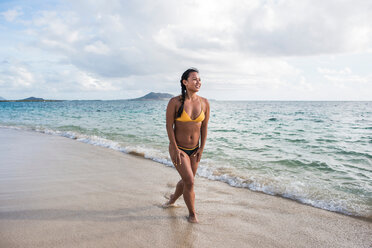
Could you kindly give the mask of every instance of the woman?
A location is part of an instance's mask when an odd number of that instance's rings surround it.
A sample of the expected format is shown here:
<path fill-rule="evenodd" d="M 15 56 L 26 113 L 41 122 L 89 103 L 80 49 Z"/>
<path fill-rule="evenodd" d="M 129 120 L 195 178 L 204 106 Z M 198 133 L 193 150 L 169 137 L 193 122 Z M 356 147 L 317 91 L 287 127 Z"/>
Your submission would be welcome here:
<path fill-rule="evenodd" d="M 210 112 L 209 103 L 206 99 L 201 97 L 196 94 L 199 90 L 201 85 L 198 69 L 192 68 L 185 71 L 180 79 L 182 95 L 172 98 L 168 103 L 166 115 L 166 127 L 170 143 L 169 148 L 170 156 L 174 165 L 181 177 L 181 179 L 177 184 L 174 194 L 171 195 L 169 201 L 164 205 L 165 207 L 174 206 L 175 201 L 182 195 L 189 211 L 188 222 L 197 223 L 198 219 L 196 215 L 194 204 L 195 197 L 194 188 L 194 177 L 205 146 L 207 134 L 207 128 Z"/>

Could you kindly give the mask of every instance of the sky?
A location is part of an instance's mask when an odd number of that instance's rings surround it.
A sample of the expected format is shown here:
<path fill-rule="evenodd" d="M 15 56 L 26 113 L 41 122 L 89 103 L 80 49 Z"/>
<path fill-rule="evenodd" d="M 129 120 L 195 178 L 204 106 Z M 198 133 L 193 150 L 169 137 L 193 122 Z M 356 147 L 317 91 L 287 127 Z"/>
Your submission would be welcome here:
<path fill-rule="evenodd" d="M 32 96 L 47 99 L 100 99 L 104 100 L 136 98 L 151 92 L 159 92 L 177 95 L 181 93 L 180 78 L 183 72 L 190 67 L 198 67 L 203 86 L 198 94 L 209 99 L 226 100 L 372 100 L 372 1 L 368 0 L 216 0 L 122 0 L 71 0 L 16 0 L 8 1 L 0 0 L 0 96 L 7 99 L 21 99 Z"/>

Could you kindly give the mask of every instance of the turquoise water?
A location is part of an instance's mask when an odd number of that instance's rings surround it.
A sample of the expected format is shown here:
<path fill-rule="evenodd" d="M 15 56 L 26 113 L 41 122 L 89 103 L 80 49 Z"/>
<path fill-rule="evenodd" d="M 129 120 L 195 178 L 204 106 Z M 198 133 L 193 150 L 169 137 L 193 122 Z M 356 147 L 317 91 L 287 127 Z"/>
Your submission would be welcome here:
<path fill-rule="evenodd" d="M 211 101 L 211 113 L 207 143 L 197 175 L 214 180 L 220 180 L 236 187 L 241 187 L 274 195 L 278 195 L 317 207 L 346 214 L 372 218 L 372 102 L 287 102 L 251 101 L 237 102 Z M 0 102 L 0 127 L 27 129 L 75 139 L 84 142 L 130 153 L 141 154 L 145 157 L 172 167 L 168 152 L 168 141 L 165 125 L 165 116 L 167 101 L 65 101 L 63 102 Z"/>

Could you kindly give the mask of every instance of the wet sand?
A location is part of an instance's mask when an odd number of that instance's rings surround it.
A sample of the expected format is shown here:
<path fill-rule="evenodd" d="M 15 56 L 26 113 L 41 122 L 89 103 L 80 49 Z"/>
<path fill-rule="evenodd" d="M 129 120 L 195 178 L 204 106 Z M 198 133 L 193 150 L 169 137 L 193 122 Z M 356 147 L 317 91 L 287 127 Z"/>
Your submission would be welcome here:
<path fill-rule="evenodd" d="M 0 128 L 0 247 L 173 247 L 344 247 L 372 247 L 372 222 L 304 205 L 294 201 L 250 191 L 246 189 L 234 188 L 224 183 L 197 177 L 195 181 L 196 207 L 200 224 L 191 224 L 186 221 L 187 209 L 182 197 L 178 202 L 181 207 L 164 209 L 160 206 L 167 200 L 163 196 L 172 192 L 179 176 L 175 169 L 155 162 L 109 149 L 86 144 L 66 138 L 26 131 Z"/>

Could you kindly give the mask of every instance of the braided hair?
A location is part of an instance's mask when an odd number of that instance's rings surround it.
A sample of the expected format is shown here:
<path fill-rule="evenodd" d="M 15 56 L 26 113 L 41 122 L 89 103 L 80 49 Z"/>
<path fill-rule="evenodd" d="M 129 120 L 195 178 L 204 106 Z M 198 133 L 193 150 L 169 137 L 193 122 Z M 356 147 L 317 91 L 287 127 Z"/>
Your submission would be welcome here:
<path fill-rule="evenodd" d="M 181 82 L 181 97 L 180 102 L 181 100 L 181 105 L 177 112 L 177 118 L 181 116 L 184 108 L 184 103 L 186 96 L 186 87 L 183 83 L 183 80 L 187 80 L 191 72 L 195 72 L 199 73 L 198 69 L 194 68 L 190 68 L 184 72 L 181 77 L 180 84 Z"/>

